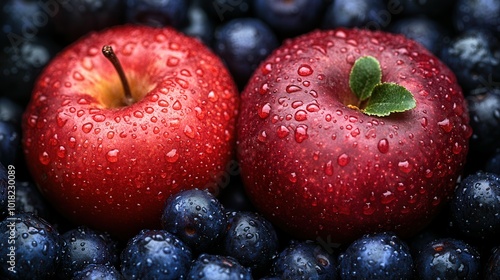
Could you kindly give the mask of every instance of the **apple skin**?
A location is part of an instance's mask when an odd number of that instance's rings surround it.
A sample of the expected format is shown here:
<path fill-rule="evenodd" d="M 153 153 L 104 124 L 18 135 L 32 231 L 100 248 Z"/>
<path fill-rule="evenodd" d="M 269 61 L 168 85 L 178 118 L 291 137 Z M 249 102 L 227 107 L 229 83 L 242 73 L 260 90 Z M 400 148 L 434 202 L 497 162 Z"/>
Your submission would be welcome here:
<path fill-rule="evenodd" d="M 162 208 L 166 199 L 173 193 L 190 188 L 206 188 L 217 195 L 219 186 L 217 182 L 234 156 L 235 144 L 235 126 L 239 100 L 238 92 L 230 75 L 220 60 L 210 50 L 195 39 L 183 35 L 169 28 L 160 29 L 142 26 L 124 25 L 87 35 L 68 47 L 55 57 L 44 70 L 35 86 L 32 97 L 23 117 L 23 146 L 29 170 L 44 196 L 62 213 L 72 221 L 106 231 L 119 237 L 127 238 L 144 228 L 159 227 Z M 129 106 L 119 106 L 124 94 L 117 72 L 100 51 L 105 44 L 112 46 L 128 78 L 135 103 Z"/>
<path fill-rule="evenodd" d="M 246 191 L 258 210 L 276 225 L 296 237 L 338 243 L 349 242 L 367 232 L 390 230 L 404 236 L 412 235 L 425 226 L 452 194 L 464 165 L 471 133 L 466 105 L 460 88 L 453 73 L 442 63 L 422 46 L 399 35 L 353 29 L 338 29 L 326 31 L 316 31 L 287 41 L 260 65 L 242 93 L 237 132 L 238 156 Z M 379 60 L 382 70 L 382 82 L 394 82 L 413 92 L 417 106 L 412 110 L 383 117 L 369 116 L 346 105 L 356 103 L 356 98 L 349 88 L 349 74 L 356 59 L 367 54 Z"/>

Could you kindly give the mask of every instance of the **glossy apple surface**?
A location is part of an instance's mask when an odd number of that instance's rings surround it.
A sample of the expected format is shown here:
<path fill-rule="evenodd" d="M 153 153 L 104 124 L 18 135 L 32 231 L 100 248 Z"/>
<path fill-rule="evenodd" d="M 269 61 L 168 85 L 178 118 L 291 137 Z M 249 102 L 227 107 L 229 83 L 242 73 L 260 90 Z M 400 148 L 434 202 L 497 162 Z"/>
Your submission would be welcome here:
<path fill-rule="evenodd" d="M 462 92 L 452 72 L 432 54 L 416 43 L 398 35 L 367 31 L 340 29 L 328 31 L 318 31 L 288 41 L 263 62 L 242 93 L 238 130 L 238 153 L 244 183 L 249 196 L 259 210 L 275 224 L 297 237 L 336 242 L 351 241 L 365 232 L 392 230 L 403 236 L 411 235 L 428 223 L 452 193 L 465 162 L 471 130 Z M 410 91 L 416 100 L 416 108 L 384 117 L 369 116 L 347 105 L 358 104 L 356 97 L 349 87 L 349 75 L 355 61 L 362 56 L 373 56 L 380 62 L 383 82 L 397 83 Z"/>
<path fill-rule="evenodd" d="M 162 207 L 168 196 L 183 189 L 196 188 L 207 188 L 216 194 L 218 190 L 217 181 L 232 158 L 234 147 L 234 134 L 238 103 L 238 94 L 232 79 L 219 59 L 200 42 L 167 28 L 163 29 L 135 26 L 119 26 L 97 33 L 93 33 L 79 40 L 64 50 L 48 65 L 39 78 L 24 116 L 23 127 L 23 145 L 31 174 L 42 192 L 59 211 L 75 222 L 108 231 L 115 235 L 128 237 L 141 229 L 159 226 Z M 134 103 L 128 106 L 123 104 L 124 91 L 117 72 L 101 52 L 104 45 L 111 45 L 120 61 L 129 82 Z"/>

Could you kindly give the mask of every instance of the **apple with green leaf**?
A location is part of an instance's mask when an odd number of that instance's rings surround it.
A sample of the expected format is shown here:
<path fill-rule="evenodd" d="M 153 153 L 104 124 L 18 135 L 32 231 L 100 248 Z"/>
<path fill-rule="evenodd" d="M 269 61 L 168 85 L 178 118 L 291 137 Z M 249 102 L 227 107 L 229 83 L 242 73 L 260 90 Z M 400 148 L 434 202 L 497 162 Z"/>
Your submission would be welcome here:
<path fill-rule="evenodd" d="M 223 174 L 233 155 L 235 140 L 235 123 L 238 110 L 238 93 L 230 75 L 218 57 L 197 40 L 183 35 L 172 29 L 125 25 L 90 34 L 72 44 L 54 58 L 39 77 L 23 119 L 23 145 L 29 169 L 40 190 L 57 209 L 71 220 L 127 238 L 144 228 L 159 227 L 162 208 L 166 199 L 172 194 L 185 189 L 204 188 L 217 194 L 218 188 L 217 181 Z"/>
<path fill-rule="evenodd" d="M 287 41 L 264 61 L 250 80 L 242 94 L 237 133 L 238 156 L 246 191 L 258 210 L 275 224 L 296 237 L 342 243 L 351 241 L 365 233 L 376 231 L 393 231 L 403 236 L 410 236 L 424 227 L 440 209 L 453 192 L 464 165 L 471 133 L 468 114 L 463 95 L 454 75 L 444 64 L 420 45 L 402 36 L 376 31 L 349 29 L 338 29 L 326 31 L 317 31 Z"/>

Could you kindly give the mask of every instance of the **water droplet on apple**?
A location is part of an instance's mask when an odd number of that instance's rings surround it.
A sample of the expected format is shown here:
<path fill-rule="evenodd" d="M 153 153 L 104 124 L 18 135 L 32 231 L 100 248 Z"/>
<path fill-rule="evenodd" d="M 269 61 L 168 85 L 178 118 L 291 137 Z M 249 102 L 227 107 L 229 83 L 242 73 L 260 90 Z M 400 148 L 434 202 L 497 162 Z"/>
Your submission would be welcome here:
<path fill-rule="evenodd" d="M 94 121 L 98 122 L 102 122 L 106 120 L 106 117 L 102 114 L 95 114 L 97 115 L 93 115 L 92 118 Z"/>
<path fill-rule="evenodd" d="M 262 131 L 258 134 L 257 139 L 258 141 L 262 143 L 266 142 L 267 138 L 267 134 L 266 131 Z"/>
<path fill-rule="evenodd" d="M 195 107 L 195 109 L 194 109 L 196 117 L 200 120 L 203 120 L 205 118 L 205 114 L 201 108 L 199 107 Z"/>
<path fill-rule="evenodd" d="M 73 137 L 69 137 L 69 145 L 72 149 L 73 148 L 76 146 L 76 139 Z"/>
<path fill-rule="evenodd" d="M 368 215 L 368 216 L 373 214 L 375 212 L 375 208 L 371 206 L 369 202 L 368 202 L 363 206 L 363 210 L 362 210 L 364 215 Z"/>
<path fill-rule="evenodd" d="M 158 105 L 161 107 L 168 107 L 169 105 L 170 104 L 166 101 L 162 99 L 163 100 L 159 100 L 158 103 Z"/>
<path fill-rule="evenodd" d="M 106 157 L 107 161 L 113 163 L 118 161 L 118 156 L 119 150 L 117 149 L 113 149 L 107 152 Z"/>
<path fill-rule="evenodd" d="M 177 149 L 173 149 L 171 150 L 167 153 L 166 154 L 166 160 L 171 163 L 173 163 L 177 161 L 179 157 L 178 152 L 177 154 Z"/>
<path fill-rule="evenodd" d="M 264 119 L 268 117 L 270 115 L 271 107 L 270 103 L 267 103 L 258 109 L 258 114 L 260 118 Z"/>
<path fill-rule="evenodd" d="M 210 91 L 207 96 L 209 101 L 214 102 L 216 102 L 218 100 L 218 96 L 217 95 L 214 91 Z"/>
<path fill-rule="evenodd" d="M 293 172 L 289 174 L 288 177 L 289 181 L 293 183 L 296 183 L 297 181 L 297 174 L 294 172 Z"/>
<path fill-rule="evenodd" d="M 408 173 L 412 171 L 412 165 L 406 160 L 407 161 L 402 161 L 398 163 L 398 166 L 399 170 L 403 172 L 404 173 Z"/>
<path fill-rule="evenodd" d="M 395 195 L 390 191 L 388 190 L 382 194 L 380 200 L 382 204 L 386 205 L 394 201 L 396 199 Z"/>
<path fill-rule="evenodd" d="M 301 101 L 295 101 L 293 102 L 292 102 L 291 106 L 294 110 L 295 109 L 303 105 L 303 102 Z"/>
<path fill-rule="evenodd" d="M 314 103 L 310 103 L 312 104 L 308 104 L 306 107 L 306 110 L 309 112 L 318 112 L 320 109 L 318 105 Z"/>
<path fill-rule="evenodd" d="M 178 110 L 182 109 L 182 105 L 177 99 L 172 106 L 172 107 L 174 110 Z"/>
<path fill-rule="evenodd" d="M 113 198 L 110 194 L 110 196 L 106 198 L 106 203 L 108 204 L 112 204 L 113 202 Z"/>
<path fill-rule="evenodd" d="M 259 91 L 259 93 L 263 95 L 264 94 L 268 93 L 270 91 L 268 83 L 263 83 L 260 88 Z"/>
<path fill-rule="evenodd" d="M 65 118 L 63 113 L 61 112 L 57 114 L 56 119 L 57 124 L 59 127 L 63 127 L 67 122 L 67 119 Z"/>
<path fill-rule="evenodd" d="M 354 63 L 356 59 L 354 56 L 355 55 L 350 54 L 348 55 L 347 55 L 346 59 L 347 63 L 351 64 L 355 64 Z"/>
<path fill-rule="evenodd" d="M 309 93 L 312 97 L 317 98 L 318 96 L 317 92 L 314 90 L 310 90 Z"/>
<path fill-rule="evenodd" d="M 338 156 L 340 157 L 337 158 L 337 162 L 339 166 L 343 167 L 347 165 L 350 161 L 350 157 L 346 154 L 344 153 Z"/>
<path fill-rule="evenodd" d="M 84 77 L 80 72 L 76 71 L 73 74 L 73 78 L 78 81 L 83 81 L 84 79 Z"/>
<path fill-rule="evenodd" d="M 445 132 L 449 132 L 451 131 L 453 127 L 452 128 L 452 124 L 448 118 L 445 118 L 445 119 L 439 122 L 438 123 L 439 127 L 441 127 Z"/>
<path fill-rule="evenodd" d="M 39 155 L 39 159 L 40 163 L 44 165 L 48 165 L 49 164 L 51 160 L 47 152 L 45 151 L 43 152 Z"/>
<path fill-rule="evenodd" d="M 167 40 L 167 37 L 163 34 L 157 34 L 155 37 L 155 41 L 159 42 L 159 43 L 163 42 Z"/>
<path fill-rule="evenodd" d="M 268 63 L 264 64 L 261 68 L 261 70 L 262 74 L 266 75 L 270 73 L 272 70 L 272 65 L 271 63 Z"/>
<path fill-rule="evenodd" d="M 78 110 L 77 113 L 77 117 L 82 117 L 85 113 L 85 111 L 83 110 Z"/>
<path fill-rule="evenodd" d="M 114 137 L 115 133 L 113 131 L 109 131 L 107 134 L 107 138 L 110 139 L 112 139 Z"/>
<path fill-rule="evenodd" d="M 307 129 L 308 131 L 308 126 L 306 125 L 301 124 L 300 126 L 299 124 L 295 130 L 295 138 L 296 142 L 301 143 L 308 138 Z"/>
<path fill-rule="evenodd" d="M 57 152 L 57 156 L 60 158 L 64 158 L 66 155 L 66 148 L 63 146 L 59 146 L 59 148 Z"/>
<path fill-rule="evenodd" d="M 134 50 L 134 49 L 136 45 L 135 43 L 129 42 L 123 46 L 121 50 L 121 54 L 127 56 L 131 55 Z"/>
<path fill-rule="evenodd" d="M 453 153 L 458 155 L 459 154 L 460 154 L 463 148 L 458 142 L 455 142 L 452 148 L 452 151 Z"/>
<path fill-rule="evenodd" d="M 433 198 L 432 202 L 431 202 L 433 206 L 438 206 L 440 204 L 441 200 L 439 197 L 436 196 L 434 197 Z"/>
<path fill-rule="evenodd" d="M 140 111 L 136 111 L 133 113 L 134 117 L 139 118 L 143 118 L 144 114 Z"/>
<path fill-rule="evenodd" d="M 309 65 L 305 64 L 302 64 L 298 69 L 298 71 L 297 71 L 300 76 L 308 76 L 312 74 L 313 73 L 313 69 Z"/>
<path fill-rule="evenodd" d="M 277 134 L 279 138 L 284 138 L 288 136 L 289 134 L 289 129 L 285 126 L 281 125 L 277 130 Z"/>
<path fill-rule="evenodd" d="M 85 56 L 82 60 L 82 64 L 83 68 L 84 68 L 89 71 L 92 71 L 93 69 L 93 63 L 91 59 L 92 58 L 86 57 Z M 71 87 L 71 84 L 70 85 Z"/>
<path fill-rule="evenodd" d="M 360 132 L 359 128 L 355 128 L 357 129 L 352 130 L 350 133 L 352 137 L 357 137 L 360 133 Z"/>
<path fill-rule="evenodd" d="M 388 152 L 389 148 L 389 143 L 387 139 L 385 137 L 378 142 L 377 147 L 379 151 L 380 152 L 384 154 Z"/>
<path fill-rule="evenodd" d="M 175 78 L 175 82 L 184 89 L 188 89 L 189 87 L 189 82 L 183 79 L 179 78 Z"/>
<path fill-rule="evenodd" d="M 172 56 L 168 58 L 166 63 L 168 67 L 173 67 L 178 65 L 180 60 L 179 59 L 179 58 Z"/>
<path fill-rule="evenodd" d="M 333 175 L 334 168 L 333 167 L 332 161 L 327 161 L 329 162 L 325 163 L 324 167 L 324 171 L 326 175 L 331 176 Z"/>
<path fill-rule="evenodd" d="M 299 121 L 303 121 L 307 119 L 307 112 L 303 110 L 298 110 L 297 112 L 296 110 L 295 117 L 294 115 L 295 120 Z"/>
<path fill-rule="evenodd" d="M 180 72 L 181 75 L 186 77 L 190 77 L 192 76 L 190 71 L 187 69 L 182 69 Z"/>
<path fill-rule="evenodd" d="M 302 88 L 298 86 L 294 85 L 288 85 L 286 88 L 286 92 L 288 93 L 292 93 L 300 91 Z"/>
<path fill-rule="evenodd" d="M 82 127 L 82 131 L 85 133 L 89 133 L 92 129 L 93 128 L 93 124 L 91 123 L 85 123 Z"/>
<path fill-rule="evenodd" d="M 196 135 L 196 132 L 191 126 L 187 125 L 185 126 L 183 131 L 185 135 L 189 138 L 194 139 Z"/>

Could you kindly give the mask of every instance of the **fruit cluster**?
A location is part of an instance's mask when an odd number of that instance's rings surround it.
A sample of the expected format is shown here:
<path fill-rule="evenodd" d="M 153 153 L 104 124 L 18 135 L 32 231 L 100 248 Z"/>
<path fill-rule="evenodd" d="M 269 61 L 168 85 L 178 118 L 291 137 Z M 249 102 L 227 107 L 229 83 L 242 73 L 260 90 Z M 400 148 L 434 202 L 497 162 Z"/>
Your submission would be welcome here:
<path fill-rule="evenodd" d="M 7 0 L 0 3 L 0 87 L 0 279 L 500 279 L 500 160 L 500 1 L 483 0 L 418 1 L 414 0 L 111 0 L 107 1 Z"/>

